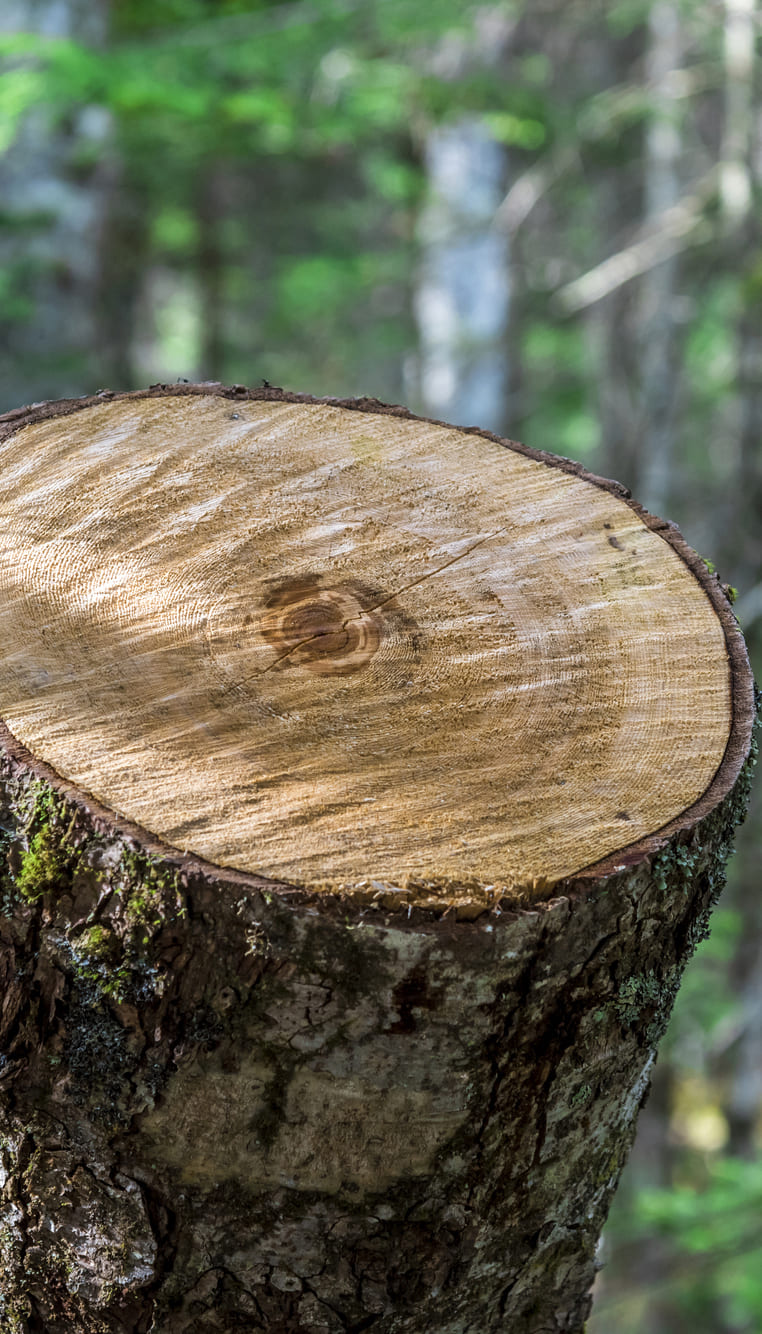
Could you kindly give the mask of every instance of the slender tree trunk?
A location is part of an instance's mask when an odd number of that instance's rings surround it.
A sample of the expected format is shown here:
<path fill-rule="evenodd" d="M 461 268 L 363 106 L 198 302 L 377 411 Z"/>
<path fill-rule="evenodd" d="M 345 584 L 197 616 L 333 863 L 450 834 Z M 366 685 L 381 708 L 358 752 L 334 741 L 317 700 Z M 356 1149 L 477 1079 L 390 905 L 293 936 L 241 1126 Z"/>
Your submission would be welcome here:
<path fill-rule="evenodd" d="M 430 129 L 423 146 L 427 193 L 418 228 L 420 260 L 414 303 L 419 335 L 418 389 L 421 404 L 426 413 L 462 424 L 474 423 L 497 432 L 506 431 L 510 372 L 508 362 L 508 329 L 511 300 L 510 237 L 496 225 L 496 212 L 505 195 L 508 167 L 507 152 L 480 115 L 465 115 Z M 486 6 L 476 13 L 470 42 L 454 36 L 432 56 L 431 66 L 440 77 L 450 78 L 494 68 L 503 59 L 514 34 L 515 18 L 502 7 Z"/>
<path fill-rule="evenodd" d="M 759 327 L 760 273 L 762 238 L 755 199 L 760 193 L 760 150 L 762 146 L 759 117 L 753 110 L 757 0 L 727 0 L 725 35 L 725 113 L 720 170 L 720 194 L 728 247 L 739 247 L 746 258 L 741 278 L 741 313 L 737 333 L 737 382 L 732 423 L 737 434 L 735 454 L 738 480 L 729 505 L 723 506 L 725 531 L 719 534 L 728 570 L 749 604 L 750 614 L 741 609 L 753 646 L 758 649 L 761 642 L 759 612 L 753 608 L 754 593 L 762 587 L 762 548 L 758 520 L 762 502 L 762 464 L 759 457 L 762 434 L 762 334 Z M 748 926 L 733 962 L 733 975 L 740 1002 L 741 1032 L 732 1054 L 732 1065 L 724 1109 L 729 1128 L 728 1151 L 750 1160 L 756 1154 L 756 1136 L 762 1093 L 762 953 L 758 945 L 761 922 L 758 894 L 759 839 L 746 838 L 741 849 L 735 898 Z M 743 549 L 737 550 L 737 532 L 745 533 Z"/>
<path fill-rule="evenodd" d="M 656 513 L 668 512 L 674 462 L 676 396 L 679 384 L 678 367 L 678 327 L 676 321 L 678 259 L 674 256 L 654 267 L 642 278 L 640 290 L 640 409 L 638 416 L 641 425 L 637 487 L 645 505 Z M 680 169 L 682 146 L 674 88 L 676 75 L 682 65 L 683 45 L 680 10 L 674 0 L 656 0 L 650 11 L 646 75 L 652 109 L 645 136 L 644 203 L 645 222 L 655 219 L 677 203 L 681 195 Z"/>
<path fill-rule="evenodd" d="M 596 382 L 594 387 L 601 438 L 602 471 L 620 477 L 630 488 L 637 483 L 639 464 L 639 450 L 637 378 L 638 374 L 636 301 L 632 286 L 628 284 L 593 306 L 585 319 L 595 352 Z M 614 218 L 620 213 L 620 206 L 603 187 L 601 191 L 603 215 Z M 611 212 L 605 209 L 608 194 Z"/>
<path fill-rule="evenodd" d="M 615 476 L 632 488 L 636 488 L 640 475 L 640 406 L 639 391 L 641 347 L 638 334 L 639 305 L 637 288 L 629 281 L 593 304 L 584 316 L 592 345 L 595 380 L 592 390 L 597 406 L 601 443 L 601 468 L 608 475 Z M 609 169 L 602 171 L 595 184 L 598 251 L 605 254 L 631 235 L 634 217 L 642 211 L 642 180 L 630 175 L 624 184 L 620 176 Z M 614 46 L 605 39 L 595 44 L 597 87 L 611 87 L 628 83 L 645 58 L 643 32 L 637 28 L 627 43 Z"/>
<path fill-rule="evenodd" d="M 98 363 L 96 328 L 99 239 L 108 191 L 107 175 L 98 165 L 111 131 L 110 118 L 102 107 L 82 106 L 72 127 L 54 127 L 46 107 L 36 107 L 24 117 L 16 140 L 0 162 L 0 193 L 4 218 L 0 228 L 0 261 L 9 274 L 11 287 L 0 342 L 0 401 L 9 407 L 17 400 L 19 383 L 32 399 L 92 389 Z M 15 0 L 0 11 L 0 31 L 31 31 L 47 37 L 83 39 L 98 44 L 106 39 L 108 5 L 71 0 Z M 86 176 L 73 168 L 73 154 L 88 149 L 95 163 Z"/>
<path fill-rule="evenodd" d="M 203 378 L 214 380 L 222 378 L 224 361 L 224 342 L 223 329 L 225 310 L 224 275 L 225 271 L 221 231 L 223 219 L 222 198 L 223 180 L 220 168 L 207 163 L 200 168 L 196 202 L 196 215 L 199 236 L 197 260 L 197 269 L 200 292 L 201 345 L 199 352 L 199 363 L 203 372 Z"/>
<path fill-rule="evenodd" d="M 100 376 L 107 386 L 132 387 L 136 382 L 135 352 L 137 316 L 146 278 L 150 222 L 145 201 L 114 146 L 104 154 L 103 167 L 107 185 L 98 246 L 98 276 L 96 300 L 96 343 Z"/>
<path fill-rule="evenodd" d="M 754 109 L 754 68 L 757 0 L 725 0 L 724 54 L 725 76 L 725 98 L 723 135 L 720 160 L 720 200 L 726 222 L 731 227 L 743 222 L 748 216 L 752 203 L 751 145 Z"/>
<path fill-rule="evenodd" d="M 508 388 L 507 335 L 510 298 L 508 239 L 491 227 L 496 209 L 504 193 L 507 154 L 482 121 L 474 117 L 434 129 L 426 139 L 425 158 L 428 198 L 419 226 L 421 257 L 415 302 L 420 340 L 420 390 L 425 411 L 464 424 L 476 422 L 497 431 L 504 430 Z"/>
<path fill-rule="evenodd" d="M 757 1129 L 762 1101 L 762 950 L 758 934 L 754 943 L 748 941 L 735 960 L 736 977 L 742 976 L 740 995 L 741 1015 L 741 1031 L 733 1057 L 733 1066 L 724 1108 L 729 1130 L 728 1152 L 753 1162 L 758 1154 Z M 748 922 L 748 894 L 744 899 Z"/>

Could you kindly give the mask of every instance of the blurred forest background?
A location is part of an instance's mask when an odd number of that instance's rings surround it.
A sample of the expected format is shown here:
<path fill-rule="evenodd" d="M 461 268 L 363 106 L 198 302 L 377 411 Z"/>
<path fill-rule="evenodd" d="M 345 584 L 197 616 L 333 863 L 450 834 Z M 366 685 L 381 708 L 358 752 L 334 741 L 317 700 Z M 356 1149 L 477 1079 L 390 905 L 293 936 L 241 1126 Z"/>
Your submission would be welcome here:
<path fill-rule="evenodd" d="M 760 668 L 762 641 L 762 93 L 758 55 L 762 9 L 754 0 L 426 0 L 1 0 L 0 25 L 0 411 L 38 399 L 187 378 L 274 384 L 322 395 L 374 395 L 447 420 L 490 427 L 620 479 L 652 510 L 677 521 L 690 541 L 738 590 L 736 609 Z M 756 1334 L 762 1331 L 762 902 L 758 873 L 762 843 L 759 793 L 712 933 L 689 967 L 604 1242 L 591 1334 Z"/>

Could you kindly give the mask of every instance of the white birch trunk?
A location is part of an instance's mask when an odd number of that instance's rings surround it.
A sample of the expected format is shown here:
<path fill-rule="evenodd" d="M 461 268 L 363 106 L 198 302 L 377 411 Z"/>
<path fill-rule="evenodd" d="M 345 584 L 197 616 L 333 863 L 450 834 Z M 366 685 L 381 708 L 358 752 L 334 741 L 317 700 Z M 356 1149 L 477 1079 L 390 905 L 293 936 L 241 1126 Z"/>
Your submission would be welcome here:
<path fill-rule="evenodd" d="M 752 200 L 752 186 L 750 160 L 753 118 L 753 79 L 756 25 L 755 20 L 756 0 L 725 0 L 724 50 L 725 80 L 724 129 L 720 167 L 720 201 L 726 221 L 731 226 L 738 224 L 748 215 Z"/>
<path fill-rule="evenodd" d="M 667 510 L 674 456 L 674 414 L 677 378 L 675 373 L 676 331 L 675 319 L 677 259 L 672 256 L 643 275 L 641 291 L 642 308 L 641 397 L 641 474 L 640 487 L 646 507 L 657 513 Z M 644 202 L 646 223 L 675 206 L 680 198 L 681 135 L 673 93 L 675 73 L 682 59 L 682 40 L 679 7 L 673 0 L 657 0 L 650 13 L 647 77 L 654 109 L 645 140 Z"/>
<path fill-rule="evenodd" d="M 495 212 L 504 194 L 507 153 L 478 118 L 464 118 L 454 124 L 439 127 L 430 134 L 424 151 L 429 195 L 418 227 L 422 253 L 416 298 L 416 312 L 420 341 L 420 393 L 425 412 L 461 425 L 476 422 L 497 432 L 505 428 L 505 409 L 508 381 L 506 338 L 510 303 L 510 282 L 507 238 L 492 227 Z"/>

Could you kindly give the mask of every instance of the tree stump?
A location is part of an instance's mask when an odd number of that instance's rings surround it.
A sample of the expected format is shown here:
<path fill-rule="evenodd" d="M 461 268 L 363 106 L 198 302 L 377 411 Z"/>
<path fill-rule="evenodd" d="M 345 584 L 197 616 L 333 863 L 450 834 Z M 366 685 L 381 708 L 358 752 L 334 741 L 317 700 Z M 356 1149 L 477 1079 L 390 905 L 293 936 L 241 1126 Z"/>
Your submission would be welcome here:
<path fill-rule="evenodd" d="M 571 463 L 474 430 L 454 429 L 369 400 L 342 402 L 204 383 L 41 405 L 0 418 L 2 817 L 2 1198 L 0 1324 L 9 1334 L 269 1330 L 282 1334 L 538 1334 L 581 1331 L 589 1308 L 595 1249 L 684 964 L 704 931 L 749 784 L 755 698 L 743 642 L 723 587 L 671 525 L 645 514 L 624 489 Z"/>

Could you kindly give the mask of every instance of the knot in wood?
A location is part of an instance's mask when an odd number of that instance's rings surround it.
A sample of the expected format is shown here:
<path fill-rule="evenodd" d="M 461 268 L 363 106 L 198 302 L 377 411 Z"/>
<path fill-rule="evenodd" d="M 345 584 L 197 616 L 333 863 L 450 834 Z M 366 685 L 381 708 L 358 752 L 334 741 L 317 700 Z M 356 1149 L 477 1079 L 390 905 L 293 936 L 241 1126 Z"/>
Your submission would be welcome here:
<path fill-rule="evenodd" d="M 366 667 L 377 651 L 382 638 L 383 622 L 379 610 L 364 607 L 360 590 L 351 585 L 323 586 L 320 576 L 307 576 L 302 578 L 282 580 L 269 592 L 260 626 L 263 637 L 278 654 L 275 667 L 300 666 L 317 675 L 348 675 Z"/>

